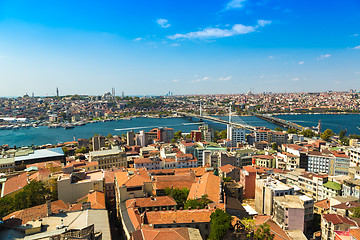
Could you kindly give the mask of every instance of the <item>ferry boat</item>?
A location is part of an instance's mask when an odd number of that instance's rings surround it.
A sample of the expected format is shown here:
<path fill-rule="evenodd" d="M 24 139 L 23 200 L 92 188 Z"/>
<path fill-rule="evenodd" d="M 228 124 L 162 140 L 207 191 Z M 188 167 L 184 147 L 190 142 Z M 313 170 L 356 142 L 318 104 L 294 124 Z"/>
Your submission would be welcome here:
<path fill-rule="evenodd" d="M 74 126 L 70 124 L 67 124 L 62 127 L 65 129 L 70 129 L 74 128 Z"/>

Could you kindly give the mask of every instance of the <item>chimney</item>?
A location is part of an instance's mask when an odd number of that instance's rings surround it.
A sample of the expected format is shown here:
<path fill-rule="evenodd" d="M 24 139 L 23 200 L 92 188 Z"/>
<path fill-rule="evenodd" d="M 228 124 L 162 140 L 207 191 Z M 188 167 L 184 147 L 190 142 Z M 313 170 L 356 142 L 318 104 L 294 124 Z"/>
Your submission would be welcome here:
<path fill-rule="evenodd" d="M 91 202 L 82 202 L 81 209 L 82 210 L 92 209 L 91 208 Z"/>
<path fill-rule="evenodd" d="M 51 208 L 51 200 L 47 200 L 46 203 L 47 211 L 47 215 L 48 217 L 51 216 L 52 213 Z"/>

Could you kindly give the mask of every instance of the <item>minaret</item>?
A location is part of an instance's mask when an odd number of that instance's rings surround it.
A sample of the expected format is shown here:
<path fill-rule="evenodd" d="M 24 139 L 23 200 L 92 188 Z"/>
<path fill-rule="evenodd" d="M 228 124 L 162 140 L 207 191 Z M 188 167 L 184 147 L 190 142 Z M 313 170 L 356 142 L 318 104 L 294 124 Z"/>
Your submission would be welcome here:
<path fill-rule="evenodd" d="M 59 97 L 59 90 L 57 86 L 56 91 L 56 96 Z"/>
<path fill-rule="evenodd" d="M 202 116 L 202 105 L 200 101 L 200 116 Z"/>

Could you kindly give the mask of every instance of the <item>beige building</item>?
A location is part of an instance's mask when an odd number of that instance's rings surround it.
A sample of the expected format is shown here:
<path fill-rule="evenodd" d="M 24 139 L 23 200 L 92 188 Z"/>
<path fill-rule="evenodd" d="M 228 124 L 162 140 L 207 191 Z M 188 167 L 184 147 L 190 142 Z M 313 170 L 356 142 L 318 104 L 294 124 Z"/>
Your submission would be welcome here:
<path fill-rule="evenodd" d="M 90 162 L 97 161 L 99 169 L 108 169 L 122 167 L 127 167 L 127 160 L 126 153 L 118 149 L 109 149 L 111 150 L 96 151 L 90 152 L 89 160 Z"/>
<path fill-rule="evenodd" d="M 355 221 L 337 214 L 323 214 L 321 220 L 321 239 L 328 240 L 334 240 L 335 238 L 335 231 L 347 231 L 352 227 L 358 227 L 358 225 Z"/>
<path fill-rule="evenodd" d="M 313 199 L 308 197 L 304 195 L 300 196 L 288 195 L 283 196 L 274 197 L 274 214 L 273 212 L 274 220 L 285 230 L 300 230 L 305 232 L 307 228 L 311 226 L 311 222 L 313 218 L 313 208 L 314 204 Z"/>
<path fill-rule="evenodd" d="M 96 170 L 98 171 L 88 172 L 83 171 L 81 172 L 74 172 L 70 174 L 66 174 L 60 175 L 57 181 L 58 196 L 59 200 L 63 200 L 65 202 L 71 203 L 75 203 L 79 198 L 83 197 L 89 193 L 89 191 L 94 190 L 104 192 L 104 174 L 103 170 Z"/>
<path fill-rule="evenodd" d="M 129 171 L 127 172 L 121 172 L 115 173 L 115 193 L 117 205 L 129 199 L 137 198 L 148 197 L 152 195 L 152 184 L 150 179 L 148 175 L 142 175 L 138 172 L 133 172 Z"/>
<path fill-rule="evenodd" d="M 273 211 L 273 203 L 274 197 L 281 196 L 290 195 L 294 195 L 294 188 L 287 185 L 277 180 L 270 177 L 266 178 L 268 179 L 257 179 L 256 181 L 255 196 L 255 210 L 260 214 L 272 215 Z"/>
<path fill-rule="evenodd" d="M 301 189 L 304 194 L 315 199 L 315 201 L 319 201 L 327 198 L 324 189 L 323 185 L 328 181 L 328 176 L 329 175 L 325 174 L 305 173 L 301 175 L 299 175 L 298 181 L 298 185 Z"/>

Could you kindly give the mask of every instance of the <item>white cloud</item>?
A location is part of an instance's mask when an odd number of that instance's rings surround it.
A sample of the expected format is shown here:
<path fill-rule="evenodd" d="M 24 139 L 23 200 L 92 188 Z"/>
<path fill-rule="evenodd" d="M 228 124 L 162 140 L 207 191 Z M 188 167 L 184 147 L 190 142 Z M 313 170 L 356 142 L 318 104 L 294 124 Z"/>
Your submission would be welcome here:
<path fill-rule="evenodd" d="M 210 80 L 210 77 L 206 76 L 207 77 L 202 77 L 204 78 L 197 79 L 191 82 L 201 82 Z"/>
<path fill-rule="evenodd" d="M 274 56 L 269 56 L 269 59 L 274 59 Z"/>
<path fill-rule="evenodd" d="M 300 79 L 298 78 L 294 78 L 291 80 L 295 81 L 299 81 Z"/>
<path fill-rule="evenodd" d="M 360 73 L 360 72 L 355 72 L 356 75 L 359 75 Z"/>
<path fill-rule="evenodd" d="M 139 37 L 140 38 L 135 38 L 134 41 L 139 41 L 143 39 Z"/>
<path fill-rule="evenodd" d="M 244 7 L 244 4 L 242 4 L 246 1 L 244 0 L 231 0 L 226 6 L 225 10 L 234 9 L 239 9 Z"/>
<path fill-rule="evenodd" d="M 355 37 L 359 36 L 359 34 L 353 34 L 354 38 Z"/>
<path fill-rule="evenodd" d="M 301 65 L 304 64 L 304 61 L 301 61 L 297 64 Z"/>
<path fill-rule="evenodd" d="M 210 39 L 228 37 L 254 32 L 259 26 L 263 26 L 270 23 L 263 24 L 265 23 L 262 22 L 260 23 L 265 25 L 250 26 L 246 26 L 241 24 L 236 24 L 230 29 L 211 28 L 211 27 L 205 29 L 200 31 L 186 33 L 184 34 L 175 34 L 167 37 L 170 39 L 176 40 L 177 39 Z M 266 22 L 270 22 L 272 21 L 268 21 Z"/>
<path fill-rule="evenodd" d="M 340 81 L 335 81 L 337 82 L 333 82 L 337 85 L 339 85 L 343 83 Z"/>
<path fill-rule="evenodd" d="M 265 77 L 262 75 L 260 75 L 259 78 L 262 79 Z"/>
<path fill-rule="evenodd" d="M 231 29 L 211 28 L 213 27 L 206 28 L 200 31 L 186 33 L 184 34 L 180 34 L 178 33 L 173 35 L 167 36 L 170 39 L 176 40 L 177 39 L 214 39 L 218 38 L 229 37 L 254 32 L 257 28 L 262 27 L 271 23 L 271 21 L 262 20 L 258 20 L 258 25 L 254 26 L 246 26 L 242 24 L 234 24 Z"/>
<path fill-rule="evenodd" d="M 179 82 L 181 80 L 177 79 L 175 79 L 171 81 L 175 82 Z"/>
<path fill-rule="evenodd" d="M 318 58 L 316 59 L 318 60 L 327 59 L 325 58 L 329 58 L 332 56 L 329 54 L 326 54 L 322 55 Z"/>
<path fill-rule="evenodd" d="M 360 50 L 358 49 L 360 49 L 360 45 L 356 46 L 352 49 Z"/>
<path fill-rule="evenodd" d="M 169 46 L 177 47 L 181 46 L 181 45 L 177 43 L 174 43 Z"/>
<path fill-rule="evenodd" d="M 229 76 L 224 78 L 222 77 L 221 77 L 217 80 L 222 81 L 227 81 L 231 79 L 232 77 L 233 76 Z"/>
<path fill-rule="evenodd" d="M 171 26 L 171 24 L 169 24 L 167 19 L 158 19 L 156 22 L 161 26 L 159 27 L 166 28 L 167 28 Z"/>
<path fill-rule="evenodd" d="M 264 26 L 272 23 L 272 21 L 266 20 L 258 20 L 258 26 L 264 27 Z"/>

